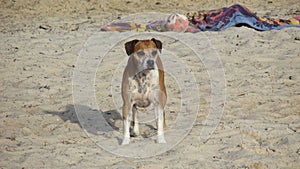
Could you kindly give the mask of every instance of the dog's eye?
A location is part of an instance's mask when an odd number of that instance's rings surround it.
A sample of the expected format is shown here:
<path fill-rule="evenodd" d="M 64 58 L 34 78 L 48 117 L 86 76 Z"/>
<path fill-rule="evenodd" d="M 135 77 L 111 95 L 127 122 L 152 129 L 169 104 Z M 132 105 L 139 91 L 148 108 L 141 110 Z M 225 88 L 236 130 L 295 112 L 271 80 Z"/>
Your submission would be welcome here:
<path fill-rule="evenodd" d="M 156 51 L 152 51 L 152 56 L 156 56 L 157 55 L 157 51 L 155 50 Z"/>
<path fill-rule="evenodd" d="M 145 52 L 144 51 L 140 51 L 136 53 L 138 54 L 137 55 L 141 57 L 145 55 Z"/>

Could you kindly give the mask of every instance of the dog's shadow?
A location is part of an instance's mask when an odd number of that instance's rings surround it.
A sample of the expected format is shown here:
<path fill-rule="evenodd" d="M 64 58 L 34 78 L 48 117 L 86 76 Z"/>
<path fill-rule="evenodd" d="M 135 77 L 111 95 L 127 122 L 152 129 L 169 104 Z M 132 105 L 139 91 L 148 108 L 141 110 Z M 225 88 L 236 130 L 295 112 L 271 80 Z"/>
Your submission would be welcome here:
<path fill-rule="evenodd" d="M 88 132 L 94 135 L 97 135 L 98 131 L 102 129 L 102 132 L 107 132 L 115 130 L 116 131 L 120 131 L 120 127 L 115 123 L 119 120 L 122 120 L 121 115 L 117 110 L 111 110 L 103 112 L 101 111 L 94 110 L 91 108 L 86 106 L 80 105 L 71 105 L 71 104 L 66 106 L 64 111 L 42 111 L 46 114 L 49 114 L 54 115 L 60 117 L 64 122 L 69 121 L 72 123 L 77 123 L 80 127 L 85 129 Z M 97 125 L 89 124 L 85 124 L 88 123 L 102 123 L 105 122 L 111 127 L 87 127 L 90 126 L 95 126 Z M 104 120 L 100 120 L 98 121 L 95 119 L 100 119 L 98 118 L 103 116 Z M 81 111 L 81 113 L 76 115 L 76 111 Z M 105 124 L 99 124 L 100 126 Z M 86 111 L 84 112 L 82 114 L 82 111 Z"/>
<path fill-rule="evenodd" d="M 90 134 L 97 136 L 100 133 L 106 133 L 115 131 L 119 132 L 122 130 L 122 126 L 123 126 L 121 114 L 116 110 L 111 110 L 103 112 L 101 111 L 95 110 L 89 107 L 82 105 L 72 105 L 70 104 L 66 106 L 64 111 L 42 111 L 46 114 L 49 114 L 60 117 L 64 122 L 70 121 L 71 123 L 75 123 L 77 124 L 83 129 Z M 152 136 L 157 129 L 153 126 L 150 124 L 145 124 L 146 129 L 147 128 L 151 130 L 144 133 L 141 133 L 140 136 L 144 138 L 148 138 Z M 122 139 L 123 136 L 119 137 L 115 137 L 117 138 L 119 144 L 121 144 L 123 137 Z"/>

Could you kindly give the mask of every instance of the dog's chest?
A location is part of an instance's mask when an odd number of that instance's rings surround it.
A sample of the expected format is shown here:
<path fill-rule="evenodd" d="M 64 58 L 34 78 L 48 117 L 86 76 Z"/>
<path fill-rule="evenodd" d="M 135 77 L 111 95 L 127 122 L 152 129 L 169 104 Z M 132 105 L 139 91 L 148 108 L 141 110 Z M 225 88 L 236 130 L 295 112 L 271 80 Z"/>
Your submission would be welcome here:
<path fill-rule="evenodd" d="M 159 79 L 158 70 L 144 70 L 144 71 L 137 73 L 129 82 L 130 85 L 129 86 L 131 93 L 131 97 L 132 101 L 134 101 L 138 107 L 145 107 L 149 106 L 152 100 L 154 95 L 153 95 L 157 88 L 159 83 Z"/>

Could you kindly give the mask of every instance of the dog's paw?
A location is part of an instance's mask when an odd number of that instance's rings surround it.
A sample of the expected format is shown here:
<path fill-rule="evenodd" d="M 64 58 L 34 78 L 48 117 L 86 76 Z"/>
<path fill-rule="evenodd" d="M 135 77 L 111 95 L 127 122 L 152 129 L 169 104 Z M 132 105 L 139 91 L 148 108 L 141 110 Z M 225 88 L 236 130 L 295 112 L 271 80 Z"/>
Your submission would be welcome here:
<path fill-rule="evenodd" d="M 133 133 L 135 137 L 139 135 L 140 135 L 139 129 L 140 128 L 136 127 L 133 129 Z"/>
<path fill-rule="evenodd" d="M 140 132 L 139 134 L 139 128 L 135 127 L 136 128 L 130 128 L 130 135 L 131 137 L 135 137 L 139 136 Z"/>
<path fill-rule="evenodd" d="M 130 138 L 127 138 L 127 137 L 123 139 L 122 144 L 122 145 L 126 145 L 130 143 Z"/>
<path fill-rule="evenodd" d="M 161 135 L 157 136 L 157 143 L 161 144 L 166 143 L 166 141 L 164 137 L 164 135 Z"/>

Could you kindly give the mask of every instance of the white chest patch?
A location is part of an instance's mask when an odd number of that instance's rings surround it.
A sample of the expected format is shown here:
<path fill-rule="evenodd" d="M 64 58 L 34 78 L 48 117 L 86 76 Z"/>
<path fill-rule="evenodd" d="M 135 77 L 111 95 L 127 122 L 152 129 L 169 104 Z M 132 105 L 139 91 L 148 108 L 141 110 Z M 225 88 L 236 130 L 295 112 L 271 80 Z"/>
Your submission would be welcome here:
<path fill-rule="evenodd" d="M 138 107 L 146 107 L 150 105 L 154 100 L 156 97 L 155 98 L 155 94 L 159 86 L 159 74 L 158 70 L 154 69 L 155 70 L 145 70 L 136 74 L 134 77 L 129 78 L 129 85 L 131 100 Z"/>

